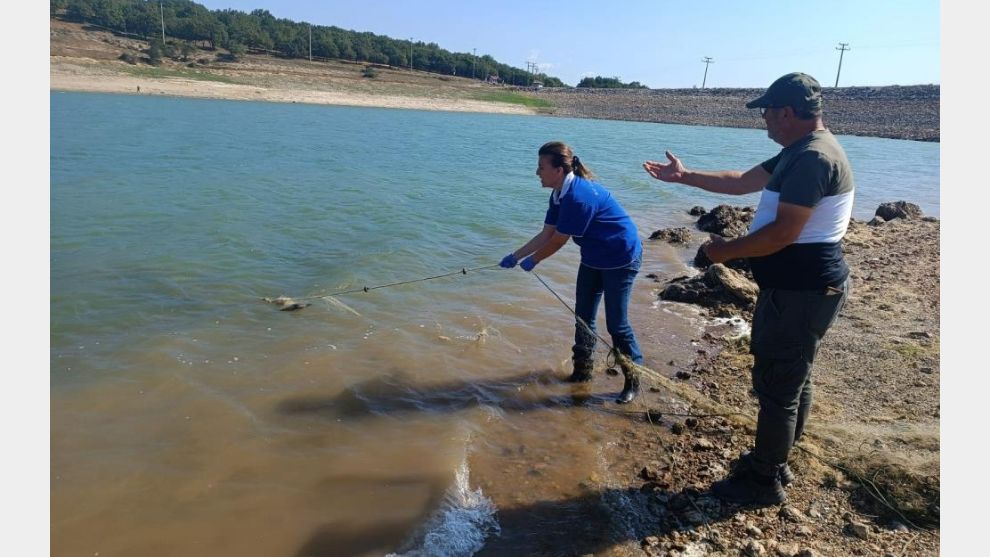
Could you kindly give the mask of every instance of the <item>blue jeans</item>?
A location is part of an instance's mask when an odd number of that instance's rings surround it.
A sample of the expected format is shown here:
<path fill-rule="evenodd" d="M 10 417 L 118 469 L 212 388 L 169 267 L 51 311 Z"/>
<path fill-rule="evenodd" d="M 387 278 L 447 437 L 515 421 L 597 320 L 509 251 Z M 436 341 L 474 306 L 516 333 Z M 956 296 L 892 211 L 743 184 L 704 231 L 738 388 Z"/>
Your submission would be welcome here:
<path fill-rule="evenodd" d="M 606 326 L 615 348 L 638 364 L 642 363 L 643 357 L 628 318 L 628 306 L 634 280 L 641 266 L 641 255 L 623 268 L 604 270 L 595 269 L 581 264 L 577 274 L 575 312 L 592 330 L 596 330 L 595 321 L 599 303 L 604 295 L 605 302 Z M 574 363 L 587 362 L 592 359 L 597 337 L 585 329 L 580 323 L 576 321 L 575 342 L 572 350 Z"/>

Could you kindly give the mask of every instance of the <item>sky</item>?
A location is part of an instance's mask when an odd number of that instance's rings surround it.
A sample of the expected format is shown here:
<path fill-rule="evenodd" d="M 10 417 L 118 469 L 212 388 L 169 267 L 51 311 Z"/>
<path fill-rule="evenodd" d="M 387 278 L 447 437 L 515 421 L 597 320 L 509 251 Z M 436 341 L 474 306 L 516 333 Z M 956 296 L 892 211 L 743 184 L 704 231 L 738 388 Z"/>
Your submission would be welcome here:
<path fill-rule="evenodd" d="M 572 86 L 587 76 L 619 77 L 624 82 L 637 81 L 652 88 L 729 87 L 765 87 L 780 75 L 799 70 L 814 76 L 825 86 L 834 86 L 842 57 L 839 86 L 903 85 L 940 83 L 940 3 L 932 0 L 823 0 L 815 3 L 778 0 L 751 2 L 724 0 L 574 0 L 558 4 L 515 0 L 498 1 L 422 0 L 411 2 L 380 0 L 196 0 L 210 9 L 267 10 L 276 17 L 438 44 L 449 51 L 490 55 L 500 62 L 525 69 L 528 61 L 540 64 L 540 69 Z M 848 44 L 849 51 L 837 51 L 841 42 Z"/>

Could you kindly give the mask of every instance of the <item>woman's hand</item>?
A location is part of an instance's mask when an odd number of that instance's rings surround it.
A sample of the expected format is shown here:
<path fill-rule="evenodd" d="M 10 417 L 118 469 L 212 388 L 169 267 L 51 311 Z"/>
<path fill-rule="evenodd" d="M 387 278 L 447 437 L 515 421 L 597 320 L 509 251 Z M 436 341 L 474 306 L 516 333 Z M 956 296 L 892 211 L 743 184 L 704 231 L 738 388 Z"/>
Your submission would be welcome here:
<path fill-rule="evenodd" d="M 515 267 L 517 263 L 517 260 L 514 253 L 510 253 L 510 254 L 504 257 L 499 264 L 503 268 L 509 269 Z"/>

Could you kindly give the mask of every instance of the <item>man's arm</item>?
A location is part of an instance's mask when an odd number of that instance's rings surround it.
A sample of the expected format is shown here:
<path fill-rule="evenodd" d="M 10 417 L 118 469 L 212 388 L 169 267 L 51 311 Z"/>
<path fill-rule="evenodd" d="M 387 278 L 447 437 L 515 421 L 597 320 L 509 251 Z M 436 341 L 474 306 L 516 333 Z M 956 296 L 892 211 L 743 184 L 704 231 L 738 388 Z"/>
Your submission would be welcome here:
<path fill-rule="evenodd" d="M 695 171 L 686 169 L 679 159 L 673 155 L 670 151 L 666 151 L 666 155 L 670 162 L 666 164 L 655 161 L 647 161 L 642 165 L 646 171 L 657 180 L 688 185 L 712 192 L 733 195 L 740 195 L 757 192 L 765 187 L 771 175 L 761 165 L 757 165 L 745 172 L 736 170 L 714 171 Z"/>
<path fill-rule="evenodd" d="M 711 242 L 704 245 L 703 249 L 707 257 L 714 263 L 720 263 L 733 259 L 770 255 L 793 243 L 799 236 L 813 212 L 813 208 L 782 202 L 778 204 L 775 220 L 751 234 L 730 241 L 716 235 L 712 235 Z"/>

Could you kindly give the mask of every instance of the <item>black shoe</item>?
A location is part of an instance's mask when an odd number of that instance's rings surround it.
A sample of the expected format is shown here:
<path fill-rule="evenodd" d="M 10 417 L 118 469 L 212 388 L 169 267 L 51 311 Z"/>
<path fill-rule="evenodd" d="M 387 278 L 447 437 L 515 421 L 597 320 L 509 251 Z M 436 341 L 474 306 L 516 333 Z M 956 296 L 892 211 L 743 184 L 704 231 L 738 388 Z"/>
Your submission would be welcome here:
<path fill-rule="evenodd" d="M 795 476 L 786 461 L 779 469 L 778 474 L 778 478 L 782 486 L 786 487 L 795 481 Z M 751 462 L 751 452 L 746 452 L 739 457 L 737 466 L 745 466 L 752 469 Z"/>
<path fill-rule="evenodd" d="M 580 362 L 575 362 L 574 365 L 572 374 L 567 378 L 567 382 L 576 383 L 588 382 L 592 380 L 592 374 L 594 367 L 593 362 L 587 361 Z"/>
<path fill-rule="evenodd" d="M 786 500 L 786 496 L 778 476 L 763 476 L 750 469 L 739 468 L 726 479 L 714 483 L 711 488 L 711 493 L 723 501 L 746 506 L 769 506 L 783 504 Z"/>
<path fill-rule="evenodd" d="M 638 375 L 626 375 L 623 390 L 615 401 L 619 404 L 626 404 L 634 400 L 639 393 L 640 389 L 640 381 Z"/>

